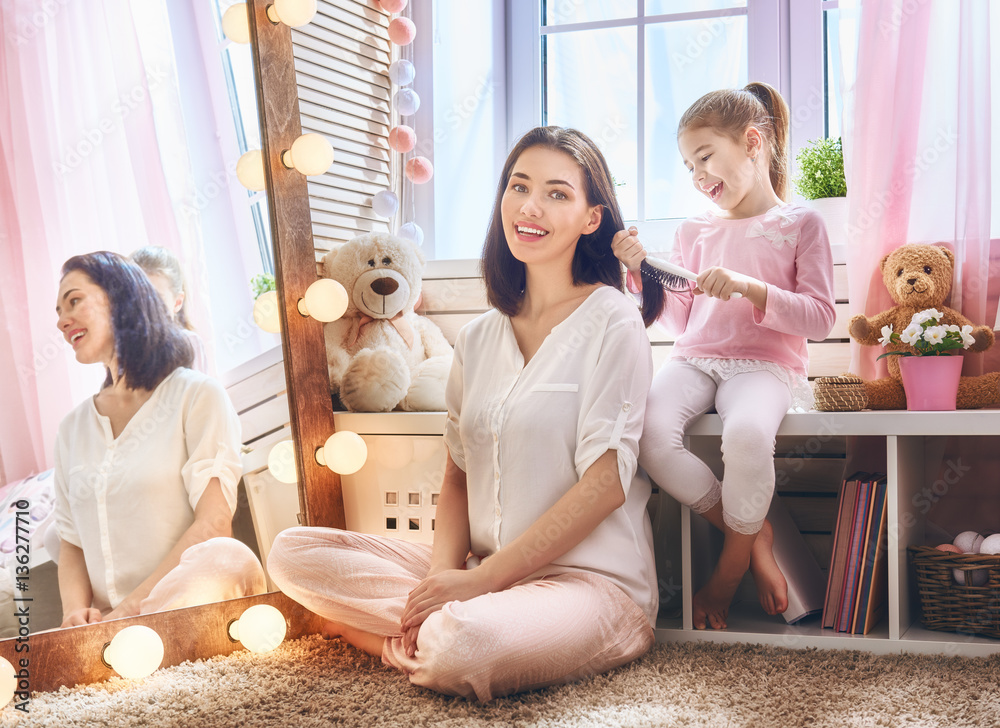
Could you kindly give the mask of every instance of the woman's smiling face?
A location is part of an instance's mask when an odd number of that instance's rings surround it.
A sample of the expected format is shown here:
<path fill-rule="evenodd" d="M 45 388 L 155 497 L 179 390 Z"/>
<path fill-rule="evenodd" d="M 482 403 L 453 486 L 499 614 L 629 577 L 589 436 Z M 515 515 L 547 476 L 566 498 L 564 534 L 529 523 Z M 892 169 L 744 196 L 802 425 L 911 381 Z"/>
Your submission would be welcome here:
<path fill-rule="evenodd" d="M 61 281 L 57 298 L 56 309 L 58 316 L 57 326 L 64 338 L 73 347 L 77 361 L 83 363 L 110 363 L 114 355 L 114 339 L 110 301 L 105 291 L 97 285 L 83 271 L 73 270 L 66 274 Z"/>
<path fill-rule="evenodd" d="M 544 147 L 530 147 L 521 154 L 514 165 L 501 202 L 501 216 L 508 246 L 515 258 L 526 264 L 538 264 L 564 260 L 567 266 L 571 265 L 579 236 L 595 231 L 600 225 L 602 210 L 600 205 L 592 206 L 588 203 L 586 183 L 582 170 L 573 158 L 564 152 Z"/>

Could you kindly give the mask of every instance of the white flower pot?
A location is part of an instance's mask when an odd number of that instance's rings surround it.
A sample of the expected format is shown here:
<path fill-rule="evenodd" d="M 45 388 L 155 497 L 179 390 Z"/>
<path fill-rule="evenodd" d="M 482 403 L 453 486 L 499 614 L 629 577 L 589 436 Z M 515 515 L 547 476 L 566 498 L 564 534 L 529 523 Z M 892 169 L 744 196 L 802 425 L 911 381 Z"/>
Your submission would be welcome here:
<path fill-rule="evenodd" d="M 805 201 L 805 205 L 814 209 L 820 214 L 824 221 L 832 248 L 836 250 L 839 246 L 846 249 L 848 238 L 847 234 L 848 226 L 848 197 L 832 197 Z"/>

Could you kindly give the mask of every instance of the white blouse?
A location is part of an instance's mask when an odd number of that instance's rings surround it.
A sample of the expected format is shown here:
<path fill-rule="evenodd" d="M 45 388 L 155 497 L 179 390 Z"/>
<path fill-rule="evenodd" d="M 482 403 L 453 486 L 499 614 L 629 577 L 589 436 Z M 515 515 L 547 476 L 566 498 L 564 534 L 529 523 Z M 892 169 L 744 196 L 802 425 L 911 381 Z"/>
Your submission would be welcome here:
<path fill-rule="evenodd" d="M 231 511 L 235 512 L 237 484 L 241 474 L 240 450 L 241 434 L 239 419 L 223 387 L 215 380 L 188 368 L 178 368 L 165 378 L 115 439 L 109 418 L 98 413 L 92 397 L 79 405 L 62 421 L 57 437 L 55 459 L 56 525 L 61 538 L 83 550 L 93 592 L 93 606 L 105 613 L 115 607 L 152 573 L 194 521 L 194 510 L 212 478 L 218 478 Z"/>
<path fill-rule="evenodd" d="M 468 323 L 459 334 L 446 394 L 449 415 L 444 438 L 454 461 L 467 475 L 472 554 L 487 557 L 518 537 L 582 478 L 586 470 L 607 450 L 615 450 L 626 501 L 579 544 L 531 577 L 582 570 L 604 576 L 625 591 L 655 624 L 658 601 L 651 531 L 646 509 L 651 492 L 650 482 L 637 466 L 638 445 L 652 372 L 650 344 L 634 302 L 609 286 L 595 290 L 574 312 L 552 330 L 526 366 L 508 317 L 493 310 Z"/>

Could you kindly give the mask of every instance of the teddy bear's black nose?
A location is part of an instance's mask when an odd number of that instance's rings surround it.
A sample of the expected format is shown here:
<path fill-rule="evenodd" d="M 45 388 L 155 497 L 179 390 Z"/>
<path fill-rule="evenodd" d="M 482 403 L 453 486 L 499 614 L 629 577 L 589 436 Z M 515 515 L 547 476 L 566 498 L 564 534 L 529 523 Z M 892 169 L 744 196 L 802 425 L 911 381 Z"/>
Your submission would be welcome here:
<path fill-rule="evenodd" d="M 371 285 L 371 289 L 377 294 L 383 296 L 390 295 L 398 289 L 398 282 L 392 278 L 388 277 L 377 278 Z"/>
<path fill-rule="evenodd" d="M 909 285 L 913 285 L 916 283 L 917 279 L 915 278 L 910 278 L 906 280 Z"/>

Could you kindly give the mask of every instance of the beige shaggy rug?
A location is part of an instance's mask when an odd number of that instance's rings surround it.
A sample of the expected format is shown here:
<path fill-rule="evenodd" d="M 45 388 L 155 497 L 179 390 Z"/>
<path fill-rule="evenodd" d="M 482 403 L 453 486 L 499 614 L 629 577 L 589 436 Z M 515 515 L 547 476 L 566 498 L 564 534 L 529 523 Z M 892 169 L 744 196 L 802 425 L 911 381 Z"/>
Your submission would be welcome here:
<path fill-rule="evenodd" d="M 49 726 L 59 728 L 130 726 L 178 728 L 360 726 L 537 727 L 595 726 L 827 727 L 959 727 L 1000 725 L 1000 655 L 987 658 L 919 656 L 875 656 L 860 652 L 803 650 L 709 643 L 656 645 L 646 656 L 631 665 L 581 683 L 560 686 L 481 704 L 443 696 L 412 686 L 402 675 L 342 643 L 312 636 L 284 644 L 271 654 L 255 655 L 246 652 L 162 669 L 142 681 L 121 680 L 34 695 L 26 716 L 7 706 L 0 715 L 0 726 Z"/>

